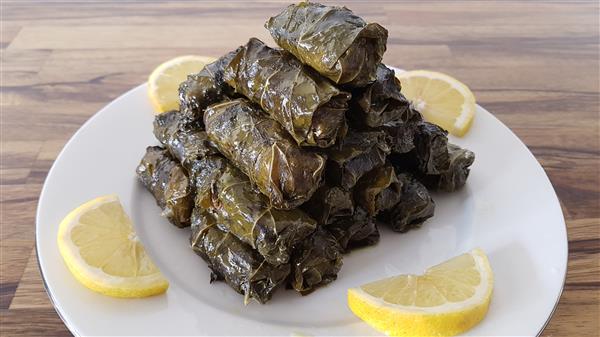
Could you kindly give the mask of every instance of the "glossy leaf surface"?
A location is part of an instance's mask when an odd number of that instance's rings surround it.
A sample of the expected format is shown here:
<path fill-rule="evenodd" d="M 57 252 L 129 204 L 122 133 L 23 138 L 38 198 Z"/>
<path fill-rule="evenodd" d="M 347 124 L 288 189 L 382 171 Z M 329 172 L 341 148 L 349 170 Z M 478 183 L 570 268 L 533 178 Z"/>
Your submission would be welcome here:
<path fill-rule="evenodd" d="M 235 55 L 225 67 L 224 80 L 238 92 L 261 107 L 265 112 L 282 125 L 299 145 L 308 146 L 328 147 L 335 143 L 338 138 L 343 137 L 344 126 L 345 122 L 344 115 L 348 108 L 349 94 L 338 89 L 328 80 L 309 67 L 305 66 L 292 55 L 284 51 L 270 48 L 257 38 L 251 38 L 247 44 L 239 48 Z"/>
<path fill-rule="evenodd" d="M 161 214 L 177 227 L 184 227 L 189 226 L 193 204 L 194 192 L 184 168 L 175 160 L 171 157 L 166 149 L 156 146 L 151 146 L 146 149 L 146 152 L 136 170 L 137 175 L 148 191 L 150 191 L 163 211 Z"/>
<path fill-rule="evenodd" d="M 311 66 L 324 76 L 339 84 L 350 84 L 354 86 L 363 86 L 375 80 L 377 67 L 383 57 L 386 47 L 388 31 L 377 23 L 367 23 L 347 8 L 327 6 L 316 3 L 301 2 L 289 6 L 280 13 L 266 22 L 265 26 L 270 32 L 273 38 L 280 47 L 290 52 L 303 62 Z"/>
<path fill-rule="evenodd" d="M 192 249 L 206 261 L 212 271 L 211 282 L 218 280 L 223 280 L 238 293 L 243 294 L 246 303 L 252 298 L 263 304 L 270 299 L 274 291 L 288 277 L 290 270 L 289 264 L 274 266 L 266 262 L 261 255 L 249 246 L 230 233 L 223 231 L 218 225 L 218 221 L 211 214 L 197 206 L 192 213 L 192 230 L 190 241 Z"/>
<path fill-rule="evenodd" d="M 278 122 L 268 117 L 248 101 L 243 99 L 239 99 L 210 106 L 205 113 L 205 124 L 207 134 L 222 154 L 247 175 L 263 194 L 267 196 L 273 206 L 282 209 L 290 209 L 298 206 L 310 198 L 319 185 L 325 165 L 325 160 L 321 155 L 301 149 L 291 138 Z"/>

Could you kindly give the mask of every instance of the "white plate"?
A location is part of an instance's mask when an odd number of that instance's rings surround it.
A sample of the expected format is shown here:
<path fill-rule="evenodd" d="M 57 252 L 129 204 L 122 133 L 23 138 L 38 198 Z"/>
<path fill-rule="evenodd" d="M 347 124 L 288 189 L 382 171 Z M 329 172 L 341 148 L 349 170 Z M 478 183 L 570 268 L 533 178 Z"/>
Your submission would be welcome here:
<path fill-rule="evenodd" d="M 253 303 L 245 307 L 240 296 L 223 283 L 209 284 L 209 271 L 204 261 L 192 252 L 188 243 L 189 230 L 176 228 L 163 219 L 152 197 L 138 182 L 134 171 L 147 146 L 157 144 L 152 133 L 153 112 L 147 98 L 145 85 L 141 85 L 112 102 L 82 126 L 61 152 L 48 175 L 39 202 L 36 233 L 38 258 L 49 295 L 68 328 L 77 335 L 378 335 L 375 331 L 355 317 L 346 306 L 346 288 L 399 273 L 419 273 L 427 267 L 477 247 L 487 252 L 495 275 L 495 290 L 487 318 L 466 335 L 509 335 L 534 336 L 543 329 L 560 296 L 566 271 L 567 245 L 565 225 L 557 197 L 544 171 L 522 142 L 504 125 L 483 108 L 478 107 L 474 126 L 465 138 L 450 140 L 474 151 L 477 157 L 467 184 L 461 191 L 451 194 L 435 194 L 436 207 L 435 216 L 420 229 L 401 234 L 382 229 L 381 242 L 376 246 L 352 252 L 344 258 L 344 264 L 337 281 L 305 297 L 281 288 L 267 305 Z M 56 242 L 58 223 L 69 211 L 88 200 L 116 192 L 134 222 L 142 242 L 171 283 L 167 294 L 145 299 L 125 300 L 102 296 L 83 287 L 72 277 L 59 254 Z"/>

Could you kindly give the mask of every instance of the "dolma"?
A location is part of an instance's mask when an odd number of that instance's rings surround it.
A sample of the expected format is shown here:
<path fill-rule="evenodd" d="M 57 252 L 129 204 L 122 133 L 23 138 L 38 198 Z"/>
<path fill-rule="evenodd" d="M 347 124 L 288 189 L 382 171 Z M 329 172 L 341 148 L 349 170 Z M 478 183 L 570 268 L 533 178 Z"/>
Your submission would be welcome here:
<path fill-rule="evenodd" d="M 320 224 L 324 225 L 332 223 L 336 218 L 350 216 L 354 213 L 354 208 L 353 197 L 351 193 L 338 186 L 332 186 L 324 183 L 322 186 L 318 188 L 309 201 L 303 204 L 301 208 Z"/>
<path fill-rule="evenodd" d="M 389 122 L 376 129 L 383 131 L 386 136 L 386 140 L 392 153 L 397 154 L 403 154 L 409 152 L 415 148 L 414 141 L 414 137 L 418 124 L 421 120 L 421 116 L 417 111 L 410 110 L 417 113 L 412 118 L 407 121 L 399 120 Z"/>
<path fill-rule="evenodd" d="M 375 81 L 363 88 L 357 88 L 352 92 L 351 109 L 349 116 L 352 120 L 354 126 L 378 127 L 390 122 L 399 120 L 406 121 L 419 112 L 410 108 L 410 102 L 402 95 L 400 82 L 395 76 L 394 70 L 388 68 L 384 65 L 380 64 L 377 69 L 377 76 Z"/>
<path fill-rule="evenodd" d="M 412 175 L 405 173 L 398 174 L 398 180 L 402 182 L 402 196 L 398 204 L 388 210 L 381 213 L 377 218 L 381 221 L 388 224 L 394 231 L 405 232 L 411 229 L 420 227 L 423 222 L 434 215 L 435 204 L 428 191 L 424 185 L 415 179 Z"/>
<path fill-rule="evenodd" d="M 374 218 L 368 215 L 366 211 L 360 207 L 355 207 L 355 213 L 351 216 L 338 218 L 331 224 L 325 227 L 336 239 L 345 253 L 352 249 L 376 244 L 379 240 L 380 235 Z"/>
<path fill-rule="evenodd" d="M 188 123 L 178 111 L 172 111 L 166 113 L 160 114 L 155 117 L 154 126 L 154 133 L 156 137 L 165 147 L 173 157 L 177 159 L 189 173 L 194 162 L 209 155 L 218 153 L 214 145 L 208 138 L 208 135 L 203 130 L 197 122 Z"/>
<path fill-rule="evenodd" d="M 344 116 L 351 95 L 341 91 L 313 70 L 303 64 L 287 52 L 270 48 L 257 38 L 251 38 L 247 44 L 241 47 L 225 68 L 223 78 L 236 92 L 245 96 L 250 100 L 257 104 L 272 118 L 280 123 L 300 146 L 309 146 L 328 147 L 343 135 L 345 121 Z"/>
<path fill-rule="evenodd" d="M 193 163 L 190 178 L 192 186 L 194 186 L 196 190 L 196 194 L 195 201 L 196 207 L 200 207 L 206 209 L 210 209 L 218 200 L 213 194 L 213 188 L 222 174 L 231 164 L 227 159 L 219 155 L 209 155 Z"/>
<path fill-rule="evenodd" d="M 400 171 L 413 171 L 419 174 L 439 174 L 448 170 L 450 162 L 450 157 L 448 151 L 448 140 L 447 136 L 448 132 L 436 125 L 428 122 L 419 122 L 414 129 L 414 149 L 407 153 L 391 157 L 393 163 Z"/>
<path fill-rule="evenodd" d="M 464 186 L 468 177 L 470 170 L 470 166 L 474 163 L 475 156 L 472 151 L 462 148 L 453 144 L 448 144 L 448 150 L 450 161 L 448 170 L 436 175 L 423 175 L 418 178 L 430 189 L 435 190 L 439 190 L 447 192 L 452 192 Z"/>
<path fill-rule="evenodd" d="M 185 170 L 178 162 L 171 157 L 166 149 L 156 146 L 151 146 L 146 148 L 146 153 L 137 167 L 136 172 L 138 177 L 148 191 L 150 191 L 163 211 L 162 215 L 166 217 L 171 223 L 180 228 L 185 227 L 190 225 L 190 216 L 192 211 L 194 194 Z"/>
<path fill-rule="evenodd" d="M 222 157 L 212 156 L 198 162 L 194 170 L 198 196 L 196 202 L 197 206 L 210 209 L 217 219 L 222 230 L 232 233 L 239 239 L 258 251 L 270 264 L 277 265 L 288 263 L 293 248 L 312 233 L 316 228 L 316 222 L 300 209 L 284 210 L 278 210 L 271 205 L 266 197 L 256 190 L 247 176 Z"/>
<path fill-rule="evenodd" d="M 357 86 L 363 86 L 375 80 L 377 67 L 385 53 L 388 31 L 377 23 L 367 23 L 347 8 L 326 6 L 316 3 L 302 2 L 289 6 L 276 16 L 269 19 L 265 25 L 278 45 L 293 54 L 299 59 L 336 83 Z"/>
<path fill-rule="evenodd" d="M 153 124 L 153 133 L 156 139 L 163 145 L 168 142 L 168 141 L 175 132 L 177 132 L 180 127 L 180 123 L 182 119 L 182 114 L 177 110 L 173 110 L 156 115 Z"/>
<path fill-rule="evenodd" d="M 326 173 L 328 182 L 348 190 L 353 187 L 362 176 L 373 169 L 383 165 L 390 150 L 385 138 L 385 133 L 378 131 L 370 131 L 364 132 L 350 131 L 343 141 L 339 148 L 336 146 L 323 151 L 328 157 Z"/>
<path fill-rule="evenodd" d="M 380 212 L 387 210 L 395 206 L 400 200 L 402 193 L 402 184 L 398 179 L 392 165 L 388 164 L 374 169 L 366 175 L 361 178 L 354 189 L 354 194 L 357 204 L 361 206 L 367 211 L 369 215 L 374 216 Z"/>
<path fill-rule="evenodd" d="M 280 284 L 284 283 L 290 272 L 290 264 L 285 264 L 274 266 L 267 263 L 261 255 L 251 247 L 237 239 L 233 234 L 226 232 L 219 228 L 217 220 L 207 211 L 199 207 L 195 207 L 192 214 L 192 230 L 190 241 L 192 249 L 207 262 L 211 271 L 211 283 L 216 280 L 223 280 L 237 292 L 244 295 L 244 302 L 248 303 L 250 299 L 254 299 L 261 303 L 266 303 Z"/>
<path fill-rule="evenodd" d="M 319 185 L 325 165 L 325 160 L 321 155 L 301 149 L 291 138 L 278 122 L 262 114 L 260 110 L 245 99 L 238 99 L 214 105 L 206 109 L 204 118 L 207 134 L 222 154 L 247 175 L 263 194 L 267 196 L 273 206 L 280 209 L 290 209 L 298 206 L 310 198 Z"/>
<path fill-rule="evenodd" d="M 202 123 L 203 110 L 210 105 L 221 101 L 226 97 L 234 95 L 234 90 L 224 82 L 223 77 L 224 68 L 236 54 L 237 50 L 225 55 L 213 62 L 206 65 L 199 73 L 188 75 L 187 80 L 180 84 L 179 90 L 180 110 L 182 115 L 189 121 L 198 121 Z"/>
<path fill-rule="evenodd" d="M 342 249 L 334 236 L 324 229 L 319 229 L 299 245 L 295 250 L 292 258 L 290 280 L 290 286 L 297 291 L 304 295 L 308 294 L 317 288 L 336 280 L 338 273 L 342 266 Z"/>

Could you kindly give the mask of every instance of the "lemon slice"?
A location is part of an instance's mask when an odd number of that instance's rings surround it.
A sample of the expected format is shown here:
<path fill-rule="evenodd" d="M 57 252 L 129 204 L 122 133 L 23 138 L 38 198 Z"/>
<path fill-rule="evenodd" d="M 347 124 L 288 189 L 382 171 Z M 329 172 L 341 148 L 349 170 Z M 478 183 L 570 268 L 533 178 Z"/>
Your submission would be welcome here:
<path fill-rule="evenodd" d="M 187 76 L 190 74 L 196 73 L 202 70 L 206 64 L 213 62 L 215 58 L 204 56 L 187 55 L 174 58 L 163 63 L 156 68 L 150 75 L 148 81 L 148 95 L 156 113 L 160 113 L 172 110 L 178 109 L 179 105 L 178 90 L 180 83 L 186 80 Z"/>
<path fill-rule="evenodd" d="M 415 70 L 396 74 L 401 83 L 401 92 L 411 101 L 412 107 L 421 112 L 426 120 L 440 126 L 456 136 L 463 136 L 470 128 L 474 117 L 476 106 L 474 95 L 468 87 L 459 81 L 447 75 L 437 72 L 422 70 Z"/>
<path fill-rule="evenodd" d="M 165 292 L 169 284 L 147 254 L 135 234 L 131 221 L 123 209 L 116 195 L 109 195 L 94 199 L 80 206 L 69 213 L 62 221 L 59 227 L 58 238 L 58 244 L 59 250 L 69 269 L 78 281 L 90 289 L 109 296 L 132 298 L 149 296 Z"/>
<path fill-rule="evenodd" d="M 478 248 L 468 253 L 453 258 L 429 269 L 422 275 L 398 275 L 353 288 L 348 290 L 348 306 L 360 318 L 376 329 L 389 335 L 398 336 L 452 336 L 468 330 L 482 320 L 487 312 L 493 289 L 493 275 L 485 253 Z"/>

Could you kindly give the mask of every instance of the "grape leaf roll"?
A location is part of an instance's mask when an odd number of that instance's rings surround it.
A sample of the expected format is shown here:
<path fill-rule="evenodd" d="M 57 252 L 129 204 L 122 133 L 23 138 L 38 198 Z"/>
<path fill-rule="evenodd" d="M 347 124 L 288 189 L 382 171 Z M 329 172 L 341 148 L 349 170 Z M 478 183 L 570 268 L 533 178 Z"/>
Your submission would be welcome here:
<path fill-rule="evenodd" d="M 194 168 L 197 190 L 196 205 L 209 209 L 217 218 L 220 228 L 232 234 L 258 251 L 268 262 L 274 265 L 288 263 L 293 248 L 312 233 L 316 227 L 316 222 L 305 213 L 298 209 L 286 210 L 280 210 L 271 206 L 267 198 L 255 189 L 248 177 L 230 163 L 224 158 L 216 156 L 210 156 L 196 163 Z"/>
<path fill-rule="evenodd" d="M 179 111 L 172 111 L 156 115 L 154 123 L 154 132 L 155 136 L 165 147 L 173 157 L 177 159 L 189 173 L 194 162 L 208 155 L 219 153 L 206 134 L 197 122 L 187 122 L 183 117 Z"/>
<path fill-rule="evenodd" d="M 354 189 L 354 193 L 357 203 L 361 206 L 373 217 L 380 212 L 394 207 L 400 200 L 402 192 L 402 182 L 399 181 L 392 165 L 386 162 L 386 165 L 375 168 L 360 179 Z"/>
<path fill-rule="evenodd" d="M 211 282 L 217 280 L 223 280 L 237 292 L 244 295 L 244 302 L 248 303 L 249 299 L 254 299 L 261 303 L 266 303 L 280 284 L 284 283 L 290 272 L 290 264 L 285 264 L 274 266 L 266 262 L 259 253 L 233 235 L 219 228 L 217 220 L 209 213 L 200 207 L 195 207 L 192 216 L 192 230 L 190 241 L 192 249 L 206 261 L 212 271 Z"/>
<path fill-rule="evenodd" d="M 309 67 L 305 66 L 289 53 L 283 51 L 270 48 L 257 38 L 251 38 L 247 44 L 239 48 L 235 55 L 225 67 L 223 75 L 224 81 L 234 88 L 236 92 L 243 95 L 258 105 L 268 114 L 282 125 L 300 146 L 309 146 L 328 147 L 343 135 L 345 122 L 344 115 L 348 107 L 349 94 L 340 90 Z"/>
<path fill-rule="evenodd" d="M 328 181 L 347 190 L 353 187 L 363 175 L 375 168 L 383 165 L 386 160 L 386 156 L 390 153 L 390 149 L 386 141 L 385 133 L 381 131 L 370 131 L 364 132 L 350 131 L 340 146 L 339 145 L 322 151 L 328 157 L 326 173 Z"/>
<path fill-rule="evenodd" d="M 202 123 L 203 110 L 210 105 L 221 101 L 226 97 L 234 95 L 234 91 L 223 79 L 224 68 L 231 60 L 235 56 L 237 51 L 232 51 L 211 63 L 206 65 L 201 71 L 196 74 L 188 75 L 187 79 L 179 87 L 180 113 L 189 121 L 198 121 Z"/>
<path fill-rule="evenodd" d="M 391 161 L 397 167 L 399 172 L 406 171 L 416 172 L 418 174 L 439 174 L 448 170 L 450 163 L 450 157 L 448 151 L 448 144 L 447 131 L 436 125 L 428 122 L 418 122 L 414 128 L 413 139 L 414 148 L 409 152 L 401 154 L 394 154 Z"/>
<path fill-rule="evenodd" d="M 415 148 L 414 139 L 418 124 L 422 121 L 422 116 L 417 112 L 413 110 L 416 114 L 406 121 L 400 120 L 396 120 L 387 123 L 376 129 L 383 131 L 385 134 L 386 139 L 392 154 L 404 154 L 409 152 Z"/>
<path fill-rule="evenodd" d="M 326 183 L 319 187 L 310 199 L 300 207 L 321 225 L 329 224 L 339 217 L 350 216 L 354 213 L 354 205 L 352 193 L 338 186 L 332 186 Z"/>
<path fill-rule="evenodd" d="M 379 241 L 380 235 L 379 231 L 375 222 L 375 218 L 371 217 L 363 208 L 359 206 L 355 208 L 353 215 L 344 217 L 337 218 L 333 223 L 326 226 L 325 228 L 331 233 L 332 233 L 344 251 L 347 252 L 352 249 L 376 244 Z"/>
<path fill-rule="evenodd" d="M 379 64 L 377 71 L 376 81 L 363 88 L 359 88 L 352 91 L 351 112 L 348 116 L 353 120 L 353 125 L 357 125 L 363 127 L 377 127 L 393 121 L 402 120 L 407 120 L 413 115 L 419 113 L 410 108 L 410 103 L 401 92 L 401 87 L 400 82 L 395 76 L 395 71 L 382 64 Z"/>
<path fill-rule="evenodd" d="M 290 284 L 292 288 L 304 295 L 313 291 L 318 287 L 325 285 L 337 279 L 337 274 L 342 266 L 342 249 L 334 236 L 324 229 L 319 229 L 300 244 L 295 250 L 291 261 L 291 267 Z"/>
<path fill-rule="evenodd" d="M 411 229 L 420 227 L 423 222 L 434 215 L 435 204 L 428 191 L 425 186 L 414 178 L 411 174 L 405 173 L 398 174 L 398 179 L 402 184 L 402 194 L 399 202 L 392 208 L 378 215 L 378 219 L 387 224 L 395 231 L 401 232 L 405 232 Z"/>
<path fill-rule="evenodd" d="M 344 7 L 325 6 L 317 3 L 302 2 L 289 6 L 279 14 L 269 19 L 265 25 L 278 45 L 293 54 L 299 59 L 336 83 L 357 86 L 363 86 L 375 80 L 377 67 L 381 60 L 386 49 L 388 31 L 377 23 L 367 23 L 348 9 Z"/>
<path fill-rule="evenodd" d="M 146 148 L 146 152 L 136 170 L 136 174 L 148 191 L 150 191 L 163 211 L 162 215 L 166 217 L 171 223 L 178 227 L 185 227 L 190 225 L 190 216 L 192 211 L 194 194 L 185 170 L 178 162 L 171 157 L 166 149 L 156 146 L 151 146 Z"/>
<path fill-rule="evenodd" d="M 210 106 L 205 112 L 204 120 L 207 134 L 221 153 L 248 176 L 263 194 L 267 196 L 274 207 L 282 209 L 290 209 L 298 206 L 310 198 L 319 185 L 325 165 L 325 160 L 321 155 L 301 149 L 291 138 L 278 122 L 266 116 L 255 106 L 243 99 L 238 99 Z"/>
<path fill-rule="evenodd" d="M 428 175 L 422 175 L 418 177 L 427 187 L 433 190 L 439 190 L 447 192 L 452 192 L 457 190 L 464 186 L 469 175 L 470 167 L 473 163 L 475 159 L 475 155 L 472 151 L 465 149 L 453 144 L 448 144 L 449 166 L 447 170 L 438 174 Z"/>

